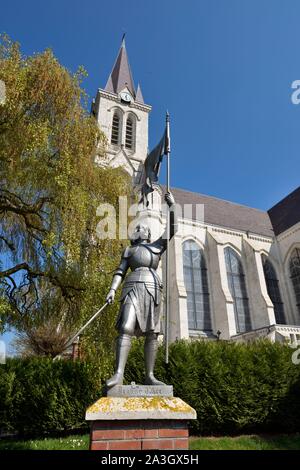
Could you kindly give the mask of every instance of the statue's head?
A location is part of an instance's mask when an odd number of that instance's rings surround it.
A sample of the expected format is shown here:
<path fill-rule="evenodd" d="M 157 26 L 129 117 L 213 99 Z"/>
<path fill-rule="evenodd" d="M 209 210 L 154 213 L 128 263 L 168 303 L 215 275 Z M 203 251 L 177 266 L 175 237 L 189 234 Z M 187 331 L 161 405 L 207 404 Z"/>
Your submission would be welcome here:
<path fill-rule="evenodd" d="M 137 224 L 133 233 L 131 237 L 131 243 L 134 244 L 141 243 L 139 242 L 145 241 L 150 242 L 151 240 L 151 231 L 147 224 L 140 223 L 138 224 Z"/>

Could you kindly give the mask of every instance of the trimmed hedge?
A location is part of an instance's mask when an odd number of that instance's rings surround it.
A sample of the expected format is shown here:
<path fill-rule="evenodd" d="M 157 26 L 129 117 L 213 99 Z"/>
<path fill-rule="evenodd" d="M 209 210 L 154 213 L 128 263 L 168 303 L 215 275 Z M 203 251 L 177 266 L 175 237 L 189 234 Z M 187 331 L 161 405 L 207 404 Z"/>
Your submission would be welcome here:
<path fill-rule="evenodd" d="M 236 344 L 220 341 L 215 342 L 197 341 L 178 341 L 170 346 L 170 360 L 167 367 L 164 363 L 164 351 L 161 346 L 158 353 L 156 375 L 160 379 L 174 386 L 174 393 L 197 410 L 198 420 L 190 423 L 194 434 L 231 434 L 251 431 L 294 432 L 300 430 L 300 367 L 293 364 L 291 360 L 292 351 L 288 346 L 262 341 L 250 344 Z M 17 431 L 23 435 L 38 435 L 78 429 L 87 427 L 84 418 L 86 407 L 101 396 L 101 389 L 104 382 L 104 371 L 99 370 L 98 366 L 84 362 L 54 361 L 48 359 L 9 359 L 6 365 L 0 365 L 0 428 L 4 431 Z M 143 340 L 136 340 L 133 344 L 126 371 L 126 382 L 143 383 L 144 374 L 143 355 Z"/>
<path fill-rule="evenodd" d="M 5 365 L 0 366 L 0 430 L 6 432 L 18 432 L 22 435 L 35 435 L 48 434 L 88 428 L 85 419 L 85 409 L 101 396 L 101 374 L 97 368 L 91 364 L 67 361 L 55 361 L 48 359 L 34 358 L 30 359 L 9 359 Z"/>
<path fill-rule="evenodd" d="M 183 399 L 197 411 L 197 421 L 191 421 L 192 432 L 196 434 L 222 434 L 258 431 L 291 432 L 300 430 L 300 366 L 294 365 L 291 359 L 293 350 L 289 346 L 262 340 L 252 343 L 231 343 L 223 341 L 177 341 L 170 346 L 169 365 L 164 365 L 164 350 L 160 347 L 156 367 L 156 377 L 174 387 L 174 395 Z M 139 339 L 134 345 L 129 361 L 126 376 L 128 382 L 143 383 L 142 343 Z"/>

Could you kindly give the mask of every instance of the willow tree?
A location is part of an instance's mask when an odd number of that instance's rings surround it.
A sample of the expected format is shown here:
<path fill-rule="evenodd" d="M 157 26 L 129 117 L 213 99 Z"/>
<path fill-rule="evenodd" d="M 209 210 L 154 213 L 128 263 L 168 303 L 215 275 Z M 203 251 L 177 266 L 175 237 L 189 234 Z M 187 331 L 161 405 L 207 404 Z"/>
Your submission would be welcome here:
<path fill-rule="evenodd" d="M 96 207 L 103 202 L 116 205 L 119 194 L 128 195 L 130 191 L 130 181 L 121 170 L 111 169 L 104 165 L 100 167 L 94 164 L 96 152 L 105 161 L 105 138 L 99 129 L 95 120 L 87 111 L 87 98 L 81 84 L 86 72 L 81 67 L 74 75 L 61 65 L 50 50 L 27 57 L 22 56 L 19 45 L 2 36 L 0 47 L 0 80 L 5 83 L 6 99 L 0 106 L 0 250 L 0 293 L 1 297 L 0 310 L 2 330 L 9 324 L 22 332 L 31 331 L 50 324 L 67 335 L 86 319 L 103 302 L 110 279 L 109 273 L 115 268 L 120 250 L 120 243 L 116 240 L 100 240 L 94 235 L 97 222 Z M 114 306 L 92 328 L 89 334 L 105 348 L 112 346 Z"/>

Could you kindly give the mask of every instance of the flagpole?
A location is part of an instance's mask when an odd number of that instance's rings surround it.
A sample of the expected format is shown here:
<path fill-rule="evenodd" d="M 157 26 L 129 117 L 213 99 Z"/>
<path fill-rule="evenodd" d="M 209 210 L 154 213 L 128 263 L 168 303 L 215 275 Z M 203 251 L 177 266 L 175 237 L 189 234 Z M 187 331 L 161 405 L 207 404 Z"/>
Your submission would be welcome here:
<path fill-rule="evenodd" d="M 168 364 L 169 360 L 169 298 L 170 298 L 169 294 L 170 264 L 169 250 L 170 236 L 170 209 L 168 206 L 167 215 L 167 237 L 166 260 L 166 300 L 165 323 L 165 363 Z M 167 192 L 171 191 L 170 190 L 170 116 L 168 112 L 166 114 L 166 143 L 167 171 L 166 180 Z"/>

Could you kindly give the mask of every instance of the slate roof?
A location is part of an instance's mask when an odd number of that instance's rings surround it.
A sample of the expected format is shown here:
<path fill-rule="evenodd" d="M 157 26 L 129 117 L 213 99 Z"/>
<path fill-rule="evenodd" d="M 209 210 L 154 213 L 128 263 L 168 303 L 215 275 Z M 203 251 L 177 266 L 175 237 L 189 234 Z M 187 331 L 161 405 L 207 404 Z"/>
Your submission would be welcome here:
<path fill-rule="evenodd" d="M 268 212 L 270 218 L 274 229 L 275 235 L 278 235 L 285 231 L 300 221 L 300 187 L 299 187 L 271 208 Z"/>
<path fill-rule="evenodd" d="M 140 85 L 139 83 L 138 86 L 136 94 L 136 98 L 135 98 L 137 102 L 144 103 L 144 101 Z"/>
<path fill-rule="evenodd" d="M 176 188 L 172 188 L 171 190 L 175 198 L 176 202 L 182 206 L 183 211 L 183 204 L 193 204 L 193 209 L 195 209 L 195 204 L 204 204 L 204 222 L 210 224 L 232 229 L 248 232 L 269 237 L 273 237 L 274 233 L 271 221 L 268 212 L 238 204 L 217 198 Z M 193 210 L 192 219 L 196 221 L 196 211 Z"/>
<path fill-rule="evenodd" d="M 135 99 L 136 93 L 134 83 L 129 62 L 126 49 L 125 40 L 124 37 L 115 63 L 106 85 L 105 90 L 116 94 L 126 87 L 127 87 Z"/>

